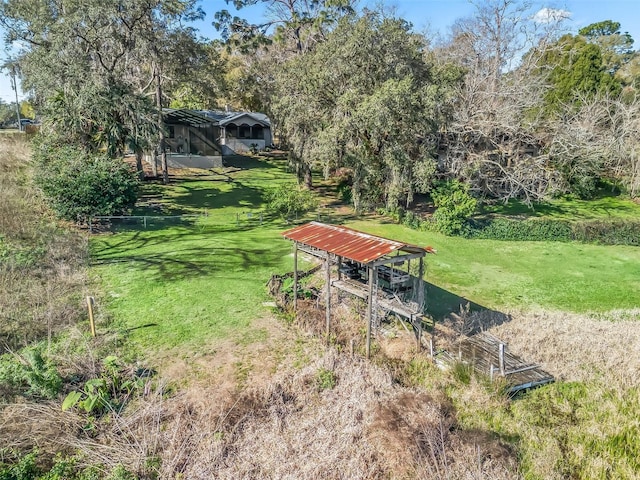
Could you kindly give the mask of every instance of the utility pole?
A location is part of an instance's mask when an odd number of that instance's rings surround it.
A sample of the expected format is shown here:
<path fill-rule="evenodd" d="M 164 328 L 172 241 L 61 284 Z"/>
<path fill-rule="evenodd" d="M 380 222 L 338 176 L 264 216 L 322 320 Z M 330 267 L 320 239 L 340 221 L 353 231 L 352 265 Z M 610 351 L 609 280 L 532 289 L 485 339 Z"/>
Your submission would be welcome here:
<path fill-rule="evenodd" d="M 16 67 L 14 62 L 9 65 L 11 83 L 11 87 L 15 93 L 15 102 L 16 108 L 17 124 L 20 131 L 22 131 L 22 127 L 20 113 L 20 107 L 18 97 L 18 93 L 16 79 Z"/>

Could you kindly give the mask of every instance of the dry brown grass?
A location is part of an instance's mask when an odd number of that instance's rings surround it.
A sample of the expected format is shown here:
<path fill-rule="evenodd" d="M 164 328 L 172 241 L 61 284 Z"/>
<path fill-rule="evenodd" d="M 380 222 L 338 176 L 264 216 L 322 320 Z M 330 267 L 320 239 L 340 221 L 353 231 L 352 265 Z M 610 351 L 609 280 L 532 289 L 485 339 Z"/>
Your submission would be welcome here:
<path fill-rule="evenodd" d="M 0 190 L 2 197 L 0 204 L 0 354 L 7 348 L 17 349 L 35 341 L 46 338 L 62 328 L 77 321 L 82 310 L 81 299 L 86 283 L 87 241 L 83 236 L 67 229 L 60 228 L 50 215 L 46 206 L 31 183 L 31 170 L 28 145 L 23 138 L 0 137 Z"/>
<path fill-rule="evenodd" d="M 242 391 L 220 395 L 215 385 L 200 385 L 167 399 L 159 392 L 146 397 L 122 416 L 115 418 L 97 439 L 77 438 L 68 445 L 84 453 L 86 462 L 110 465 L 118 460 L 141 474 L 149 471 L 148 458 L 157 458 L 161 462 L 160 478 L 219 479 L 265 478 L 318 479 L 421 478 L 485 478 L 490 479 L 515 478 L 515 461 L 510 451 L 484 433 L 458 431 L 452 406 L 443 396 L 399 386 L 385 370 L 361 359 L 353 359 L 330 349 L 301 370 L 285 369 L 263 384 L 256 384 Z M 318 381 L 319 373 L 329 371 L 335 376 L 335 387 L 322 389 Z"/>
<path fill-rule="evenodd" d="M 508 344 L 508 348 L 528 360 L 541 363 L 545 369 L 560 379 L 585 381 L 606 379 L 622 386 L 635 386 L 640 385 L 640 318 L 640 309 L 626 311 L 615 311 L 605 315 L 591 316 L 566 313 L 541 311 L 528 313 L 516 312 L 511 314 L 512 320 L 489 330 Z"/>

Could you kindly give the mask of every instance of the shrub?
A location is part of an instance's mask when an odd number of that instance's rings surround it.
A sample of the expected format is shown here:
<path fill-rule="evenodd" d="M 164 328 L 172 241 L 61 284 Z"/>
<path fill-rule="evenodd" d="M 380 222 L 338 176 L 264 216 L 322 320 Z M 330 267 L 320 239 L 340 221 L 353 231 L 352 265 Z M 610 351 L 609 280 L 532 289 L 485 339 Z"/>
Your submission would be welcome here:
<path fill-rule="evenodd" d="M 113 215 L 125 213 L 134 205 L 137 198 L 139 184 L 135 171 L 121 160 L 112 159 L 104 155 L 89 154 L 71 146 L 52 146 L 38 145 L 36 149 L 35 158 L 38 164 L 38 172 L 35 178 L 37 184 L 51 204 L 52 208 L 60 218 L 76 221 L 85 221 L 92 215 Z"/>
<path fill-rule="evenodd" d="M 468 237 L 487 239 L 511 241 L 577 241 L 587 243 L 598 243 L 610 245 L 633 245 L 640 246 L 640 222 L 627 220 L 607 222 L 603 221 L 589 221 L 573 223 L 565 220 L 541 219 L 526 219 L 500 218 L 471 222 Z"/>
<path fill-rule="evenodd" d="M 317 207 L 318 203 L 316 199 L 310 191 L 290 184 L 284 184 L 269 190 L 265 195 L 267 203 L 267 210 L 280 216 L 288 220 L 293 217 L 303 214 Z"/>
<path fill-rule="evenodd" d="M 55 365 L 42 354 L 43 347 L 40 345 L 23 349 L 19 355 L 7 354 L 0 356 L 0 387 L 4 390 L 16 394 L 21 394 L 27 397 L 51 399 L 56 397 L 62 386 L 62 380 Z"/>
<path fill-rule="evenodd" d="M 573 224 L 573 238 L 578 241 L 585 242 L 595 242 L 610 245 L 631 245 L 640 246 L 640 221 L 620 221 L 608 222 L 598 221 L 580 222 Z"/>
<path fill-rule="evenodd" d="M 495 218 L 488 221 L 473 223 L 469 235 L 474 238 L 514 241 L 571 241 L 573 237 L 571 225 L 569 222 L 560 220 L 527 220 L 508 218 Z"/>
<path fill-rule="evenodd" d="M 451 180 L 440 184 L 432 191 L 431 195 L 434 203 L 437 208 L 433 217 L 436 229 L 442 233 L 452 235 L 461 233 L 467 221 L 476 209 L 477 201 L 470 195 L 468 186 L 455 180 Z"/>
<path fill-rule="evenodd" d="M 319 391 L 330 389 L 332 389 L 336 386 L 337 382 L 337 378 L 335 373 L 331 370 L 324 368 L 320 368 L 317 373 L 316 381 L 317 385 Z"/>

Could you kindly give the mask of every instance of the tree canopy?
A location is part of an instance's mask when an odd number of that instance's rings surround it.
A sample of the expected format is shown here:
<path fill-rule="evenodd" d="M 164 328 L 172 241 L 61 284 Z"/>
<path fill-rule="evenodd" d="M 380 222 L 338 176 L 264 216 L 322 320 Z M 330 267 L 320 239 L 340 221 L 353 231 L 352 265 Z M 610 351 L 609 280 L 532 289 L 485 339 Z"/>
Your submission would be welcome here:
<path fill-rule="evenodd" d="M 310 166 L 320 166 L 327 172 L 343 167 L 350 167 L 353 177 L 353 200 L 358 209 L 382 203 L 393 209 L 401 202 L 411 201 L 414 192 L 429 190 L 429 177 L 434 171 L 435 135 L 441 122 L 448 113 L 447 104 L 456 75 L 445 75 L 424 57 L 425 44 L 422 37 L 411 32 L 410 25 L 404 21 L 369 12 L 362 17 L 345 17 L 315 50 L 286 62 L 275 80 L 276 89 L 272 109 L 290 146 L 293 161 L 302 172 Z"/>

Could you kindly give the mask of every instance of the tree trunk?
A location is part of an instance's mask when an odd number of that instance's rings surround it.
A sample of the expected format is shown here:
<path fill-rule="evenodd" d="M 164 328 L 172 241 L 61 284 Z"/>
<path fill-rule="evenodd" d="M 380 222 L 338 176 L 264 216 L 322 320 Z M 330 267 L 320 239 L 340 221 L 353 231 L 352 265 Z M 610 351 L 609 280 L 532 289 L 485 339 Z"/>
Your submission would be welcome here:
<path fill-rule="evenodd" d="M 166 145 L 162 107 L 162 90 L 160 70 L 156 64 L 155 68 L 156 82 L 156 104 L 158 111 L 159 141 L 160 154 L 163 173 L 163 183 L 167 184 L 169 180 L 167 159 L 166 152 Z"/>
<path fill-rule="evenodd" d="M 135 150 L 136 162 L 136 169 L 140 180 L 143 181 L 145 176 L 144 174 L 144 170 L 142 160 L 143 154 L 143 150 L 138 147 L 137 146 Z"/>
<path fill-rule="evenodd" d="M 312 174 L 311 169 L 309 165 L 303 162 L 301 166 L 303 170 L 303 179 L 305 187 L 310 189 L 313 186 L 312 181 Z"/>
<path fill-rule="evenodd" d="M 154 149 L 153 154 L 152 174 L 155 180 L 156 177 L 157 179 L 158 173 L 158 154 L 156 149 Z"/>

